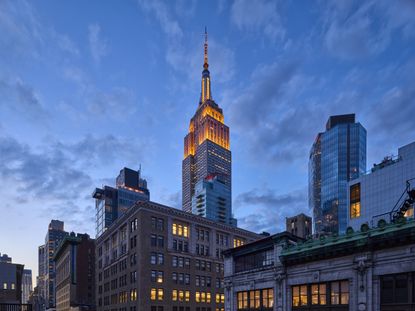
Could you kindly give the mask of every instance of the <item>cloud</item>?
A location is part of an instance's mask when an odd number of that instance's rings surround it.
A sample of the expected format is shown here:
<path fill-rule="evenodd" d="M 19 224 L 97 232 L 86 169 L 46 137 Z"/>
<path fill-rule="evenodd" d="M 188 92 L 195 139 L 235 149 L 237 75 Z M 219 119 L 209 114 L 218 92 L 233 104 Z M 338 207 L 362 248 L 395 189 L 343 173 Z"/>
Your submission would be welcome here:
<path fill-rule="evenodd" d="M 235 0 L 231 9 L 231 22 L 236 25 L 239 30 L 257 33 L 261 32 L 265 35 L 274 40 L 277 39 L 284 39 L 285 33 L 286 31 L 282 25 L 278 7 L 278 1 L 256 0 Z"/>
<path fill-rule="evenodd" d="M 79 56 L 80 54 L 80 52 L 76 44 L 66 35 L 55 33 L 55 36 L 58 47 L 63 51 L 67 52 L 75 56 Z"/>
<path fill-rule="evenodd" d="M 140 6 L 145 12 L 152 13 L 160 25 L 167 38 L 167 44 L 166 61 L 174 70 L 185 75 L 190 82 L 200 78 L 203 62 L 203 49 L 201 35 L 197 37 L 198 41 L 187 45 L 184 42 L 184 32 L 177 18 L 171 13 L 172 11 L 165 2 L 159 1 L 144 1 L 138 0 Z M 233 50 L 216 40 L 209 39 L 209 43 L 210 67 L 215 75 L 215 81 L 220 82 L 226 82 L 233 78 L 235 70 L 235 59 Z M 186 3 L 188 11 L 183 10 L 181 1 L 176 3 L 176 12 L 180 15 L 191 15 L 195 8 Z M 187 85 L 184 82 L 180 85 Z M 202 34 L 202 27 L 200 32 Z"/>
<path fill-rule="evenodd" d="M 181 39 L 183 35 L 183 32 L 177 20 L 170 14 L 170 10 L 166 4 L 166 3 L 158 0 L 148 1 L 138 0 L 138 3 L 142 9 L 143 9 L 147 12 L 154 14 L 160 25 L 164 33 L 171 39 L 175 38 L 177 39 Z"/>
<path fill-rule="evenodd" d="M 95 186 L 99 184 L 104 180 L 92 177 L 98 171 L 108 167 L 138 166 L 139 162 L 144 162 L 151 152 L 151 143 L 147 141 L 117 138 L 111 135 L 97 137 L 90 135 L 76 142 L 66 142 L 50 140 L 44 144 L 37 146 L 30 146 L 11 137 L 2 135 L 0 139 L 0 153 L 2 157 L 0 164 L 0 178 L 5 185 L 13 185 L 10 190 L 2 196 L 6 202 L 14 202 L 13 209 L 22 209 L 30 207 L 37 207 L 36 215 L 41 218 L 47 216 L 61 219 L 80 229 L 90 232 L 94 225 L 94 209 L 92 203 L 91 193 Z M 176 199 L 173 194 L 171 200 Z"/>
<path fill-rule="evenodd" d="M 6 108 L 10 110 L 19 112 L 30 118 L 42 118 L 46 116 L 46 112 L 40 100 L 39 95 L 35 91 L 32 86 L 28 84 L 18 77 L 0 77 L 0 108 Z"/>
<path fill-rule="evenodd" d="M 229 103 L 229 111 L 230 123 L 234 125 L 232 129 L 245 140 L 244 145 L 248 147 L 249 154 L 256 160 L 265 160 L 268 164 L 281 165 L 305 158 L 309 147 L 306 143 L 312 141 L 316 132 L 315 127 L 323 123 L 319 123 L 320 119 L 325 117 L 321 113 L 323 106 L 305 97 L 311 86 L 317 87 L 321 82 L 312 77 L 306 76 L 300 72 L 300 63 L 294 60 L 280 60 L 268 65 L 261 65 L 255 70 L 247 87 L 241 87 L 225 95 L 223 102 Z"/>
<path fill-rule="evenodd" d="M 0 1 L 0 35 L 0 61 L 3 60 L 6 66 L 10 60 L 18 60 L 32 58 L 49 63 L 62 51 L 75 56 L 79 56 L 79 50 L 76 44 L 69 36 L 58 32 L 54 29 L 42 23 L 36 11 L 29 2 L 22 0 L 18 0 L 12 1 L 8 0 Z"/>
<path fill-rule="evenodd" d="M 82 161 L 82 167 L 97 167 L 108 166 L 106 165 L 117 163 L 119 167 L 126 166 L 138 166 L 138 164 L 146 161 L 145 159 L 149 158 L 153 149 L 153 142 L 149 139 L 142 137 L 139 139 L 128 139 L 116 137 L 112 135 L 109 135 L 98 137 L 91 135 L 87 135 L 81 140 L 74 143 L 64 143 L 58 142 L 54 145 L 58 148 L 65 151 L 76 157 L 78 161 Z"/>
<path fill-rule="evenodd" d="M 82 171 L 76 168 L 75 161 L 69 157 L 63 152 L 57 148 L 53 148 L 40 152 L 35 152 L 27 145 L 20 143 L 16 140 L 10 137 L 0 137 L 0 154 L 2 154 L 2 160 L 0 164 L 0 175 L 3 180 L 11 181 L 14 186 L 23 197 L 45 202 L 49 201 L 53 202 L 72 199 L 76 200 L 84 189 L 91 187 L 91 178 Z"/>
<path fill-rule="evenodd" d="M 306 189 L 299 190 L 284 194 L 279 194 L 275 191 L 270 189 L 258 189 L 256 188 L 240 194 L 235 199 L 234 204 L 236 211 L 250 209 L 256 212 L 239 218 L 238 219 L 238 226 L 257 232 L 267 231 L 268 232 L 275 232 L 285 230 L 285 218 L 296 215 L 300 213 L 308 213 L 307 194 Z"/>
<path fill-rule="evenodd" d="M 108 48 L 107 41 L 101 37 L 101 26 L 96 23 L 89 25 L 88 30 L 88 36 L 90 51 L 92 57 L 95 62 L 95 63 L 99 64 L 100 63 L 102 58 L 108 53 Z"/>
<path fill-rule="evenodd" d="M 324 7 L 323 21 L 325 30 L 324 41 L 325 45 L 330 53 L 337 58 L 349 60 L 356 59 L 362 59 L 382 53 L 390 44 L 393 35 L 400 31 L 404 37 L 411 37 L 410 32 L 415 29 L 415 9 L 412 1 L 407 1 L 336 1 Z"/>
<path fill-rule="evenodd" d="M 168 193 L 168 190 L 164 189 L 161 192 L 160 202 L 168 206 L 169 206 L 173 207 L 177 209 L 181 209 L 182 208 L 181 203 L 181 192 L 179 191 L 172 193 Z"/>

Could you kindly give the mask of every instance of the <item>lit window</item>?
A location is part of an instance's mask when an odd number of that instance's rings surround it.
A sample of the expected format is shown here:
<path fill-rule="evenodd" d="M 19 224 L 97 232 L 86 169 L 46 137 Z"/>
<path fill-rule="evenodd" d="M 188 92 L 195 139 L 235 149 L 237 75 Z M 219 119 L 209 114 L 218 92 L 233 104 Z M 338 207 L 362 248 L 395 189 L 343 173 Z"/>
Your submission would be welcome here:
<path fill-rule="evenodd" d="M 157 296 L 158 300 L 162 301 L 163 299 L 164 293 L 163 289 L 158 289 L 157 294 Z"/>
<path fill-rule="evenodd" d="M 350 218 L 357 218 L 361 216 L 361 210 L 360 191 L 360 183 L 359 183 L 352 185 L 350 188 Z"/>
<path fill-rule="evenodd" d="M 234 238 L 234 247 L 238 247 L 244 245 L 244 240 L 238 238 Z"/>
<path fill-rule="evenodd" d="M 153 301 L 157 299 L 156 295 L 156 291 L 157 292 L 155 288 L 152 288 L 151 291 L 151 297 L 150 297 Z"/>
<path fill-rule="evenodd" d="M 172 225 L 172 234 L 175 235 L 185 237 L 189 237 L 189 226 L 187 225 L 185 225 L 174 223 Z"/>
<path fill-rule="evenodd" d="M 178 295 L 177 294 L 177 290 L 175 289 L 173 290 L 172 291 L 172 301 L 177 301 Z"/>

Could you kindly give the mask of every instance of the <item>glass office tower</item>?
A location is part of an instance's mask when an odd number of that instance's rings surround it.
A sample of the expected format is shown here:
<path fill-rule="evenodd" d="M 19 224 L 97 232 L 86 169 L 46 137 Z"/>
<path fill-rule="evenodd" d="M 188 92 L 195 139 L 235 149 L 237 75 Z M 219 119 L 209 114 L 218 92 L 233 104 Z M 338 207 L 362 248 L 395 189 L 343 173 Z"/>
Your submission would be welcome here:
<path fill-rule="evenodd" d="M 366 130 L 360 123 L 356 123 L 354 114 L 332 116 L 328 119 L 325 132 L 319 133 L 310 151 L 309 166 L 309 204 L 314 216 L 314 229 L 315 233 L 345 233 L 347 225 L 347 187 L 348 181 L 358 177 L 366 171 Z"/>

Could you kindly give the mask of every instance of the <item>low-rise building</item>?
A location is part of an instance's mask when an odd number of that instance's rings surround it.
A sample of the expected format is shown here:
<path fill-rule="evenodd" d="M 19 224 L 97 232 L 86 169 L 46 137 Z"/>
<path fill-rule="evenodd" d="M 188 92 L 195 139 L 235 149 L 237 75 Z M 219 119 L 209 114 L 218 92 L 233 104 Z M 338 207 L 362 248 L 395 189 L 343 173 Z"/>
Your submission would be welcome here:
<path fill-rule="evenodd" d="M 111 225 L 96 241 L 97 309 L 108 311 L 114 310 L 127 311 L 147 310 L 156 311 L 224 311 L 223 270 L 223 250 L 259 239 L 260 235 L 232 226 L 215 222 L 203 217 L 152 202 L 141 201 L 137 203 Z"/>
<path fill-rule="evenodd" d="M 415 221 L 402 218 L 394 223 L 379 222 L 376 228 L 371 228 L 367 225 L 363 225 L 360 231 L 354 232 L 352 228 L 348 229 L 346 234 L 339 236 L 335 235 L 328 237 L 322 236 L 318 239 L 311 239 L 301 242 L 288 233 L 281 233 L 225 252 L 225 309 L 230 311 L 243 310 L 276 310 L 280 311 L 297 310 L 334 310 L 338 311 L 355 310 L 392 310 L 411 311 L 415 309 Z"/>
<path fill-rule="evenodd" d="M 400 148 L 396 157 L 385 157 L 381 163 L 375 164 L 369 173 L 352 180 L 348 184 L 347 202 L 348 210 L 348 226 L 352 226 L 354 230 L 359 230 L 360 226 L 365 223 L 374 227 L 381 218 L 389 222 L 395 217 L 399 217 L 398 213 L 405 203 L 408 196 L 407 190 L 415 189 L 415 141 Z M 411 203 L 404 211 L 406 217 L 414 219 L 414 209 Z"/>
<path fill-rule="evenodd" d="M 23 273 L 24 265 L 20 264 L 12 263 L 12 259 L 5 254 L 0 257 L 0 304 L 22 304 L 22 277 Z"/>
<path fill-rule="evenodd" d="M 56 311 L 82 310 L 95 310 L 95 241 L 86 234 L 76 234 L 72 233 L 65 237 L 57 249 L 54 258 L 56 269 Z"/>

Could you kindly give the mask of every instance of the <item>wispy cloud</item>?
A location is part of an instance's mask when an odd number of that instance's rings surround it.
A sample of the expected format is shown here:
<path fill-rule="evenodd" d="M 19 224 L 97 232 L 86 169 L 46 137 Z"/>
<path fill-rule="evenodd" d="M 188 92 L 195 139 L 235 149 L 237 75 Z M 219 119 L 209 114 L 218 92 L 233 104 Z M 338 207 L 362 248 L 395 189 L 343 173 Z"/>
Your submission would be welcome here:
<path fill-rule="evenodd" d="M 91 56 L 96 63 L 99 64 L 104 56 L 108 53 L 108 46 L 107 41 L 103 38 L 102 38 L 100 25 L 96 23 L 89 25 L 88 30 L 88 37 Z"/>
<path fill-rule="evenodd" d="M 231 21 L 242 31 L 246 31 L 258 34 L 264 34 L 273 40 L 280 39 L 284 39 L 286 31 L 281 22 L 280 14 L 278 8 L 278 1 L 258 0 L 235 0 L 231 9 Z"/>

